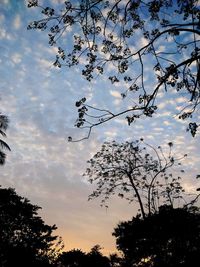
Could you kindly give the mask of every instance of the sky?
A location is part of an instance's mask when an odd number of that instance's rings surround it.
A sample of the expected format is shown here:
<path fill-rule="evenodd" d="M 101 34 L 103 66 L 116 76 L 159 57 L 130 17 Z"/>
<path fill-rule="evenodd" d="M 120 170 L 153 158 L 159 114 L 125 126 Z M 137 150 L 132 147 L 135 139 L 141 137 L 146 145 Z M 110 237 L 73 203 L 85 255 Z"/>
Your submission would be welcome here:
<path fill-rule="evenodd" d="M 74 69 L 63 68 L 59 69 L 54 68 L 52 64 L 55 58 L 56 48 L 49 47 L 47 35 L 42 32 L 26 30 L 29 22 L 36 19 L 38 15 L 36 10 L 26 8 L 25 0 L 0 0 L 0 112 L 8 116 L 11 121 L 7 133 L 7 142 L 11 148 L 11 152 L 8 151 L 6 164 L 0 168 L 0 184 L 4 187 L 10 187 L 15 188 L 18 194 L 28 198 L 32 203 L 42 207 L 41 215 L 47 224 L 56 224 L 58 228 L 57 233 L 63 238 L 66 250 L 77 248 L 87 251 L 96 244 L 102 245 L 105 254 L 115 251 L 115 241 L 111 234 L 115 226 L 121 221 L 131 219 L 137 209 L 134 205 L 117 198 L 111 199 L 109 203 L 109 208 L 101 208 L 99 199 L 87 202 L 88 196 L 92 191 L 92 187 L 82 176 L 86 167 L 86 163 L 98 150 L 104 141 L 116 140 L 119 142 L 135 140 L 143 136 L 147 142 L 153 145 L 163 145 L 173 140 L 177 154 L 188 154 L 184 164 L 187 171 L 184 183 L 188 190 L 193 190 L 197 182 L 193 178 L 198 173 L 199 151 L 199 134 L 193 139 L 189 133 L 185 131 L 186 123 L 170 116 L 175 104 L 184 102 L 183 98 L 174 98 L 173 94 L 159 103 L 160 113 L 153 119 L 142 120 L 133 125 L 128 126 L 123 117 L 95 129 L 88 140 L 76 143 L 67 143 L 67 136 L 82 137 L 81 132 L 73 126 L 77 116 L 75 102 L 85 96 L 92 103 L 98 106 L 110 107 L 117 111 L 124 103 L 121 97 L 121 90 L 120 86 L 113 87 L 104 79 L 95 80 L 89 83 L 82 78 L 78 67 Z M 56 4 L 62 1 L 51 0 Z"/>

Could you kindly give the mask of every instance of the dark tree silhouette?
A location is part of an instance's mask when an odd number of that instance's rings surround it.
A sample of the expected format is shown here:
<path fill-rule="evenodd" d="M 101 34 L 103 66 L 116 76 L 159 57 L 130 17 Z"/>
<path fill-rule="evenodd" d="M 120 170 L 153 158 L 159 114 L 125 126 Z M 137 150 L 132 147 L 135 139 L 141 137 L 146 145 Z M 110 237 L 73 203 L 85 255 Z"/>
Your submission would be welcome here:
<path fill-rule="evenodd" d="M 93 266 L 98 267 L 110 267 L 110 263 L 108 258 L 101 253 L 101 246 L 97 245 L 95 245 L 87 255 L 88 255 L 88 264 L 89 262 L 88 266 L 93 267 Z"/>
<path fill-rule="evenodd" d="M 102 204 L 104 204 L 110 197 L 116 193 L 121 197 L 126 199 L 131 202 L 134 201 L 138 202 L 141 214 L 142 214 L 143 218 L 148 214 L 156 212 L 161 205 L 166 204 L 170 204 L 172 207 L 181 201 L 184 205 L 186 195 L 184 189 L 180 183 L 181 179 L 177 172 L 184 172 L 181 167 L 181 161 L 186 155 L 182 157 L 177 157 L 172 154 L 172 143 L 168 143 L 168 149 L 164 151 L 161 147 L 155 148 L 141 140 L 142 141 L 120 143 L 114 142 L 105 142 L 100 149 L 88 162 L 88 167 L 84 175 L 88 177 L 89 182 L 95 183 L 97 187 L 89 197 L 89 199 L 100 197 L 102 198 Z M 176 175 L 172 174 L 176 166 Z M 200 196 L 197 193 L 195 200 Z"/>
<path fill-rule="evenodd" d="M 4 137 L 6 137 L 5 131 L 7 130 L 9 121 L 7 116 L 3 115 L 0 112 L 0 135 Z M 5 163 L 6 155 L 4 151 L 5 150 L 9 150 L 10 152 L 10 148 L 7 143 L 5 143 L 1 138 L 0 141 L 0 165 L 3 165 Z"/>
<path fill-rule="evenodd" d="M 15 266 L 26 267 L 42 267 L 51 266 L 51 263 L 56 255 L 56 249 L 61 248 L 61 240 L 52 233 L 56 230 L 56 225 L 50 226 L 44 223 L 44 222 L 38 214 L 40 207 L 31 204 L 27 199 L 17 195 L 13 188 L 0 188 L 0 267 L 11 267 Z"/>
<path fill-rule="evenodd" d="M 59 255 L 57 262 L 58 266 L 63 267 L 95 267 L 111 267 L 109 259 L 105 256 L 103 256 L 101 252 L 100 253 L 101 247 L 98 245 L 97 245 L 93 247 L 89 253 L 85 253 L 78 249 L 75 249 L 67 252 L 63 252 L 63 253 Z"/>
<path fill-rule="evenodd" d="M 199 265 L 200 245 L 200 217 L 199 208 L 194 207 L 186 208 L 177 208 L 175 209 L 170 206 L 161 206 L 158 212 L 149 215 L 144 219 L 142 219 L 137 216 L 130 221 L 120 223 L 115 229 L 113 234 L 116 238 L 117 247 L 124 255 L 124 260 L 123 267 L 134 267 L 138 266 L 147 267 L 160 267 L 158 266 L 167 267 L 182 267 L 197 266 Z"/>
<path fill-rule="evenodd" d="M 120 256 L 115 253 L 109 255 L 110 266 L 113 267 L 121 267 L 122 259 Z"/>
<path fill-rule="evenodd" d="M 119 116 L 125 115 L 129 125 L 141 117 L 152 117 L 158 110 L 159 99 L 163 102 L 167 92 L 174 92 L 174 97 L 185 96 L 185 101 L 178 115 L 181 120 L 189 119 L 188 129 L 194 137 L 198 127 L 197 118 L 193 117 L 198 108 L 200 98 L 199 69 L 200 51 L 199 47 L 200 23 L 199 0 L 158 0 L 142 1 L 118 0 L 114 1 L 98 0 L 63 1 L 63 5 L 53 7 L 41 6 L 39 0 L 28 0 L 28 7 L 39 7 L 43 16 L 40 20 L 32 22 L 28 25 L 28 29 L 48 30 L 49 44 L 58 47 L 58 52 L 53 66 L 60 67 L 65 66 L 70 67 L 79 65 L 85 78 L 90 81 L 98 75 L 106 75 L 112 84 L 119 83 L 123 89 L 121 93 L 123 99 L 128 95 L 132 100 L 132 106 L 117 113 L 113 110 L 102 107 L 98 108 L 87 104 L 85 97 L 75 103 L 78 109 L 78 118 L 75 127 L 88 129 L 88 133 L 85 138 L 89 137 L 93 127 L 100 125 Z M 70 136 L 68 141 L 73 141 Z M 159 98 L 161 92 L 163 97 Z"/>
<path fill-rule="evenodd" d="M 59 256 L 57 260 L 57 265 L 63 267 L 87 267 L 87 257 L 86 253 L 85 253 L 78 249 L 76 249 L 66 252 L 62 252 Z"/>

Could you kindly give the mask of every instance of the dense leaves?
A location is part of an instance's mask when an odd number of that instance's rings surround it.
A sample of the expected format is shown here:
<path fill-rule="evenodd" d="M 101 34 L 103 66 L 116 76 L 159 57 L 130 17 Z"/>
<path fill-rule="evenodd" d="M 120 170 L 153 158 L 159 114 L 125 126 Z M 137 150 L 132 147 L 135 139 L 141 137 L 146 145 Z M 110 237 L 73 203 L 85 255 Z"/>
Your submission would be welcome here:
<path fill-rule="evenodd" d="M 90 252 L 86 253 L 85 253 L 80 250 L 76 249 L 77 250 L 72 250 L 67 252 L 63 252 L 58 258 L 57 262 L 59 266 L 66 267 L 94 267 L 92 266 L 99 267 L 114 267 L 114 265 L 110 265 L 110 263 L 109 258 L 108 258 L 105 256 L 103 256 L 100 250 L 101 249 L 99 245 L 97 245 L 93 247 Z"/>
<path fill-rule="evenodd" d="M 63 267 L 86 267 L 87 261 L 87 257 L 85 253 L 78 249 L 76 249 L 66 252 L 62 252 L 64 253 L 60 254 L 57 260 L 58 265 L 62 266 Z"/>
<path fill-rule="evenodd" d="M 124 262 L 122 266 L 127 267 L 134 267 L 138 266 L 149 267 L 179 267 L 198 266 L 200 250 L 200 216 L 199 209 L 195 207 L 187 208 L 177 208 L 175 209 L 170 206 L 162 206 L 157 213 L 149 215 L 144 219 L 135 216 L 131 221 L 121 222 L 115 229 L 113 234 L 116 238 L 117 247 L 124 255 Z"/>
<path fill-rule="evenodd" d="M 44 222 L 38 214 L 39 207 L 30 203 L 26 198 L 21 197 L 11 188 L 8 189 L 0 188 L 0 266 L 7 267 L 19 266 L 24 267 L 51 266 L 50 264 L 53 260 L 56 254 L 56 247 L 60 249 L 61 241 L 53 233 L 56 229 L 56 225 L 50 226 L 44 223 Z"/>
<path fill-rule="evenodd" d="M 80 103 L 78 113 L 83 115 L 78 117 L 76 127 L 88 129 L 87 139 L 93 127 L 119 116 L 129 113 L 126 118 L 129 125 L 141 117 L 152 117 L 158 110 L 159 101 L 163 102 L 167 92 L 173 92 L 175 97 L 185 97 L 185 102 L 180 110 L 179 119 L 190 121 L 188 129 L 194 137 L 198 127 L 198 122 L 194 121 L 193 116 L 199 104 L 200 95 L 199 76 L 199 62 L 200 58 L 199 39 L 200 32 L 199 27 L 200 12 L 197 0 L 160 0 L 142 1 L 118 0 L 114 1 L 98 0 L 65 1 L 59 6 L 52 7 L 40 6 L 40 0 L 28 0 L 28 8 L 36 7 L 41 9 L 42 16 L 41 20 L 30 22 L 28 29 L 48 30 L 49 44 L 58 47 L 58 52 L 53 66 L 60 67 L 65 66 L 70 67 L 78 65 L 82 70 L 82 75 L 89 81 L 100 75 L 106 75 L 113 85 L 120 82 L 122 89 L 122 99 L 128 95 L 134 100 L 131 107 L 116 113 L 112 111 L 90 106 L 84 101 Z M 178 104 L 174 102 L 174 111 Z M 90 111 L 97 112 L 94 114 Z"/>

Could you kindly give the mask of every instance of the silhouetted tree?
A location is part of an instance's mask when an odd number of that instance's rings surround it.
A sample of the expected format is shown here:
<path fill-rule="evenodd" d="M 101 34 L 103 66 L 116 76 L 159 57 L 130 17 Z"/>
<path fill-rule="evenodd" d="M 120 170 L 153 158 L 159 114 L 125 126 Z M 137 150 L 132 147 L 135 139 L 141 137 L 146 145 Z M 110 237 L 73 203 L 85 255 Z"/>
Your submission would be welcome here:
<path fill-rule="evenodd" d="M 89 253 L 85 253 L 78 249 L 75 249 L 67 252 L 63 252 L 63 253 L 59 255 L 57 262 L 58 266 L 61 267 L 106 267 L 110 267 L 110 263 L 108 258 L 105 256 L 103 256 L 101 252 L 100 253 L 101 247 L 98 245 L 97 245 L 93 247 Z"/>
<path fill-rule="evenodd" d="M 6 137 L 5 131 L 7 130 L 9 121 L 7 116 L 0 114 L 0 135 L 4 137 Z M 6 155 L 4 151 L 5 150 L 10 150 L 10 148 L 7 143 L 5 143 L 1 138 L 0 140 L 0 165 L 3 165 L 5 163 Z"/>
<path fill-rule="evenodd" d="M 198 0 L 158 0 L 142 1 L 118 0 L 114 1 L 98 0 L 63 1 L 63 3 L 55 7 L 41 6 L 39 0 L 28 0 L 28 7 L 39 7 L 43 16 L 40 20 L 32 22 L 28 25 L 28 29 L 48 30 L 49 44 L 53 46 L 58 46 L 58 51 L 54 65 L 59 68 L 63 66 L 69 67 L 79 65 L 82 70 L 82 74 L 89 82 L 98 75 L 106 75 L 112 84 L 119 83 L 124 89 L 121 94 L 123 99 L 128 95 L 133 99 L 132 106 L 117 113 L 111 110 L 88 105 L 85 97 L 75 103 L 78 108 L 78 118 L 75 126 L 88 129 L 88 135 L 84 138 L 88 138 L 93 127 L 102 124 L 119 116 L 127 114 L 126 118 L 129 125 L 141 117 L 152 117 L 155 112 L 159 112 L 158 107 L 160 92 L 165 96 L 161 97 L 162 102 L 168 91 L 174 91 L 174 97 L 185 96 L 185 101 L 179 114 L 179 119 L 189 119 L 188 129 L 194 137 L 199 126 L 195 119 L 191 120 L 200 102 L 200 89 L 199 78 L 200 74 L 199 63 L 200 58 L 199 39 L 200 32 L 199 27 L 200 13 Z M 179 105 L 174 101 L 175 108 Z M 70 136 L 69 141 L 73 141 Z"/>
<path fill-rule="evenodd" d="M 50 266 L 50 264 L 53 260 L 56 254 L 56 246 L 57 250 L 61 244 L 61 240 L 56 236 L 52 234 L 56 229 L 56 225 L 50 226 L 44 223 L 44 222 L 38 214 L 40 207 L 31 204 L 30 201 L 16 194 L 13 188 L 0 188 L 0 267 L 11 267 L 15 266 L 26 267 L 43 267 Z"/>
<path fill-rule="evenodd" d="M 186 208 L 173 208 L 170 206 L 161 206 L 158 212 L 149 215 L 144 219 L 137 216 L 130 221 L 119 223 L 115 229 L 113 234 L 116 238 L 117 247 L 124 255 L 124 261 L 122 265 L 124 267 L 137 267 L 135 266 L 150 267 L 182 267 L 197 266 L 199 265 L 200 245 L 200 217 L 199 208 L 194 207 Z"/>
<path fill-rule="evenodd" d="M 99 245 L 95 245 L 87 255 L 88 255 L 88 266 L 93 267 L 93 266 L 98 267 L 110 267 L 110 263 L 108 258 L 101 253 L 101 247 Z"/>
<path fill-rule="evenodd" d="M 76 249 L 66 252 L 62 252 L 59 256 L 57 260 L 57 265 L 60 267 L 87 267 L 87 257 L 86 253 L 85 253 L 78 249 Z"/>
<path fill-rule="evenodd" d="M 89 199 L 100 197 L 102 198 L 102 205 L 113 195 L 117 193 L 119 197 L 124 198 L 131 202 L 133 201 L 137 201 L 139 205 L 140 211 L 143 217 L 147 214 L 154 213 L 164 203 L 170 204 L 172 206 L 177 203 L 174 201 L 184 201 L 184 190 L 180 182 L 181 177 L 177 175 L 172 174 L 173 169 L 171 168 L 176 166 L 177 171 L 183 172 L 183 170 L 177 168 L 184 156 L 179 158 L 172 154 L 172 143 L 168 143 L 168 151 L 165 153 L 161 147 L 155 148 L 141 140 L 142 141 L 120 143 L 114 142 L 105 142 L 100 149 L 88 162 L 88 167 L 84 175 L 88 177 L 89 182 L 94 183 L 98 186 L 89 197 Z"/>
<path fill-rule="evenodd" d="M 121 257 L 120 257 L 115 253 L 109 255 L 110 266 L 113 267 L 121 267 L 122 259 Z"/>

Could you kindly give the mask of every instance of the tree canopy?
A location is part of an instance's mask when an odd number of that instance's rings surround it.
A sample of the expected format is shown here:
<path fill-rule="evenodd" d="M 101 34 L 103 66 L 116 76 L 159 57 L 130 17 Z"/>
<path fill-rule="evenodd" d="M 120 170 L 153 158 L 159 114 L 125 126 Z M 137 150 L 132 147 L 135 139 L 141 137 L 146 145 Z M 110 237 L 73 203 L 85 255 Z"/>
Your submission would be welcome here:
<path fill-rule="evenodd" d="M 105 142 L 100 149 L 88 162 L 88 167 L 84 174 L 88 178 L 89 182 L 94 183 L 96 187 L 93 192 L 89 197 L 89 199 L 100 197 L 104 206 L 107 200 L 116 193 L 119 197 L 127 199 L 130 202 L 138 202 L 141 215 L 144 217 L 148 214 L 155 213 L 162 204 L 167 204 L 175 207 L 178 203 L 183 205 L 188 204 L 192 201 L 197 200 L 199 194 L 192 200 L 187 199 L 185 190 L 181 183 L 181 175 L 184 171 L 181 165 L 181 161 L 188 155 L 176 156 L 172 151 L 173 144 L 169 142 L 168 147 L 165 151 L 162 147 L 155 148 L 148 144 L 143 141 L 143 139 L 139 141 L 119 143 L 114 141 L 112 142 Z"/>
<path fill-rule="evenodd" d="M 103 256 L 100 250 L 101 250 L 101 247 L 99 245 L 95 245 L 88 253 L 85 253 L 78 249 L 75 249 L 67 252 L 63 252 L 63 253 L 59 255 L 57 262 L 59 266 L 66 267 L 94 267 L 92 266 L 101 267 L 111 267 L 109 259 L 105 256 Z"/>
<path fill-rule="evenodd" d="M 64 252 L 62 252 L 59 256 L 57 260 L 58 265 L 59 265 L 63 267 L 73 267 L 77 266 L 78 267 L 86 267 L 87 261 L 87 257 L 85 253 L 78 249 L 75 249 L 70 251 Z"/>
<path fill-rule="evenodd" d="M 197 266 L 199 261 L 200 245 L 200 216 L 199 209 L 195 207 L 187 208 L 173 208 L 170 206 L 161 206 L 158 212 L 151 214 L 144 219 L 142 219 L 137 216 L 129 221 L 119 223 L 115 229 L 113 234 L 116 238 L 117 248 L 124 254 L 124 260 L 123 267 L 131 267 L 135 266 L 150 267 L 156 267 L 160 266 L 167 267 L 179 267 Z"/>
<path fill-rule="evenodd" d="M 195 114 L 198 109 L 200 94 L 199 73 L 199 62 L 200 56 L 199 51 L 199 25 L 200 13 L 198 0 L 156 0 L 146 1 L 114 0 L 110 1 L 100 0 L 63 1 L 59 7 L 41 5 L 39 0 L 28 0 L 28 8 L 36 7 L 40 8 L 42 15 L 41 19 L 33 21 L 28 25 L 28 29 L 36 29 L 48 31 L 49 45 L 58 47 L 55 63 L 52 64 L 59 68 L 79 65 L 85 78 L 90 81 L 98 76 L 105 75 L 112 84 L 118 83 L 122 87 L 121 94 L 122 98 L 129 97 L 132 101 L 132 105 L 119 112 L 105 108 L 89 105 L 85 97 L 75 103 L 78 109 L 78 118 L 75 124 L 76 127 L 88 130 L 85 138 L 89 137 L 93 127 L 102 124 L 119 116 L 125 116 L 129 125 L 140 118 L 150 117 L 159 112 L 159 103 L 163 101 L 168 93 L 173 93 L 175 98 L 184 97 L 184 104 L 180 108 L 176 102 L 174 108 L 178 113 L 179 119 L 188 120 L 188 129 L 194 137 L 199 124 Z M 73 141 L 71 136 L 68 141 Z"/>
<path fill-rule="evenodd" d="M 15 266 L 28 267 L 26 266 L 35 267 L 40 266 L 49 267 L 56 254 L 56 246 L 58 250 L 61 246 L 61 240 L 55 235 L 52 234 L 56 229 L 55 225 L 51 226 L 47 225 L 38 214 L 40 207 L 31 204 L 29 200 L 18 195 L 16 193 L 12 188 L 0 188 L 0 265 L 3 267 L 11 267 Z"/>

